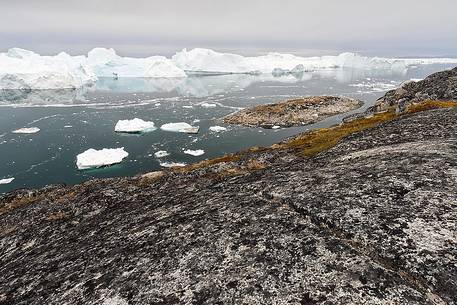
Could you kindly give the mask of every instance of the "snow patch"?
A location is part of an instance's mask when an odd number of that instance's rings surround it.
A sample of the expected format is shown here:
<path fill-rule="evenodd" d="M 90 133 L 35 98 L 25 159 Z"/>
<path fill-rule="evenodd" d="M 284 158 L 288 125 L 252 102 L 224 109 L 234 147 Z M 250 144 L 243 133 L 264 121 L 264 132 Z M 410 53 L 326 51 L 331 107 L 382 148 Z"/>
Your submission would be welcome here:
<path fill-rule="evenodd" d="M 76 162 L 78 169 L 82 170 L 84 169 L 97 168 L 114 164 L 120 163 L 125 158 L 129 155 L 123 148 L 109 149 L 105 148 L 101 150 L 89 149 L 82 153 L 77 156 L 77 160 Z"/>
<path fill-rule="evenodd" d="M 172 162 L 163 162 L 159 164 L 163 167 L 169 168 L 174 167 L 182 167 L 187 165 L 186 163 Z"/>
<path fill-rule="evenodd" d="M 119 120 L 115 126 L 115 132 L 132 133 L 137 133 L 148 132 L 153 131 L 157 129 L 155 126 L 153 122 L 147 121 L 142 120 L 142 119 L 135 118 L 131 120 Z"/>

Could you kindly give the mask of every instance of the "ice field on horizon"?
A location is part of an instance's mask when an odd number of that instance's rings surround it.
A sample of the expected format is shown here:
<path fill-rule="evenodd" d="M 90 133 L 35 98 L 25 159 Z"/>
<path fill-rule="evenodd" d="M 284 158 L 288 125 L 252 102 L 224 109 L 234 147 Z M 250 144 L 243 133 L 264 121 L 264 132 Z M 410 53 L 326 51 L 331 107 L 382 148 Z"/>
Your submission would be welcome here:
<path fill-rule="evenodd" d="M 290 54 L 271 52 L 265 55 L 255 56 L 245 56 L 234 54 L 217 52 L 209 49 L 197 48 L 190 50 L 184 49 L 178 52 L 170 58 L 162 56 L 152 56 L 144 58 L 121 57 L 113 49 L 95 48 L 86 55 L 72 56 L 63 52 L 53 56 L 42 56 L 34 52 L 17 48 L 13 48 L 0 54 L 0 89 L 73 89 L 92 85 L 102 78 L 156 78 L 175 79 L 179 80 L 194 75 L 245 74 L 257 75 L 262 74 L 267 74 L 276 76 L 296 74 L 319 70 L 344 68 L 377 70 L 378 69 L 404 70 L 417 65 L 444 64 L 457 64 L 457 58 L 396 58 L 368 57 L 353 53 L 344 53 L 334 56 L 303 57 Z"/>

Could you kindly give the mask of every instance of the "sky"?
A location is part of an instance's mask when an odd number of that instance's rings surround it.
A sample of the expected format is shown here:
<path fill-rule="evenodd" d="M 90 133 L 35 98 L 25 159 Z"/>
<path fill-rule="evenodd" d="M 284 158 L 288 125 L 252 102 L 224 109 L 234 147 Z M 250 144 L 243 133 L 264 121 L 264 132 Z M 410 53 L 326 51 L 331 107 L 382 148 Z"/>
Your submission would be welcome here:
<path fill-rule="evenodd" d="M 0 0 L 0 52 L 12 47 L 26 48 L 44 54 L 52 54 L 65 51 L 71 54 L 82 54 L 95 47 L 112 47 L 120 54 L 126 56 L 169 55 L 183 48 L 202 47 L 250 55 L 272 51 L 288 52 L 300 55 L 316 55 L 335 54 L 345 51 L 352 51 L 368 55 L 391 56 L 457 56 L 457 0 L 223 0 L 123 0 Z"/>

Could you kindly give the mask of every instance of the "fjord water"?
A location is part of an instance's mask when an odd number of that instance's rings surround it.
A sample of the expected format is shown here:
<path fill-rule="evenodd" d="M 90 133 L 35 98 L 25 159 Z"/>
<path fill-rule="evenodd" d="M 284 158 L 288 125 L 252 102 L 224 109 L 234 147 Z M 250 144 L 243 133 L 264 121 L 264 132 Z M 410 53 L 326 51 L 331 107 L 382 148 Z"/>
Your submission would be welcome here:
<path fill-rule="evenodd" d="M 154 78 L 102 78 L 92 87 L 73 90 L 31 90 L 27 91 L 7 90 L 0 91 L 0 179 L 15 178 L 11 183 L 0 185 L 0 193 L 23 187 L 31 188 L 56 183 L 74 184 L 96 177 L 112 177 L 133 175 L 161 169 L 160 162 L 172 162 L 193 163 L 204 159 L 216 157 L 253 146 L 268 146 L 300 132 L 310 129 L 330 126 L 338 123 L 346 114 L 333 117 L 313 125 L 292 128 L 269 130 L 225 125 L 219 119 L 238 109 L 254 105 L 275 102 L 308 95 L 342 95 L 362 100 L 366 104 L 356 112 L 363 111 L 385 92 L 398 86 L 404 81 L 423 78 L 429 74 L 451 67 L 443 65 L 429 65 L 416 67 L 407 71 L 338 69 L 283 76 L 237 74 L 160 79 Z M 200 127 L 199 133 L 194 135 L 168 132 L 158 129 L 146 134 L 121 134 L 113 132 L 116 121 L 137 118 L 154 122 L 158 126 L 171 122 L 185 122 Z M 121 163 L 110 167 L 81 171 L 76 168 L 76 155 L 90 148 L 98 149 L 123 147 L 130 155 Z M 11 132 L 23 127 L 39 127 L 41 132 L 33 134 L 15 134 Z M 185 149 L 203 149 L 206 153 L 201 156 L 191 156 L 183 153 Z M 227 131 L 219 133 L 209 131 L 209 127 L 216 125 L 227 127 Z M 156 159 L 153 154 L 162 149 L 170 153 L 167 157 Z"/>

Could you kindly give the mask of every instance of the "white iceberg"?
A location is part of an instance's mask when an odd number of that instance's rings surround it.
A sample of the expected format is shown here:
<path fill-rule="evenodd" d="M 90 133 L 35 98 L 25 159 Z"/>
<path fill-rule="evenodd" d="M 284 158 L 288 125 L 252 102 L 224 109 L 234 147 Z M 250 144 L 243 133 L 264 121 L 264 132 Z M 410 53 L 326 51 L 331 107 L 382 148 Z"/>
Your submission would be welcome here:
<path fill-rule="evenodd" d="M 183 122 L 180 122 L 176 123 L 169 123 L 163 124 L 160 128 L 165 131 L 175 132 L 184 133 L 198 133 L 199 127 L 193 126 L 187 123 Z"/>
<path fill-rule="evenodd" d="M 40 128 L 36 127 L 31 127 L 27 128 L 22 128 L 12 131 L 12 133 L 19 134 L 32 134 L 36 133 L 40 131 Z"/>
<path fill-rule="evenodd" d="M 155 124 L 152 122 L 143 120 L 138 118 L 135 118 L 131 120 L 119 120 L 115 126 L 115 132 L 130 133 L 137 133 L 148 132 L 156 130 Z"/>
<path fill-rule="evenodd" d="M 61 53 L 54 56 L 41 56 L 33 52 L 16 48 L 14 48 L 5 53 L 0 53 L 0 89 L 57 89 L 66 88 L 73 89 L 92 84 L 97 80 L 96 76 L 85 63 L 85 56 L 71 56 L 65 53 Z"/>
<path fill-rule="evenodd" d="M 152 56 L 144 58 L 119 57 L 113 49 L 97 48 L 90 51 L 87 55 L 72 56 L 62 52 L 53 56 L 42 56 L 33 52 L 17 48 L 13 48 L 4 53 L 0 53 L 0 89 L 73 89 L 91 85 L 106 78 L 113 80 L 120 80 L 126 78 L 142 78 L 159 79 L 150 85 L 168 84 L 168 91 L 179 86 L 186 86 L 181 83 L 187 76 L 197 74 L 265 74 L 281 76 L 287 75 L 291 76 L 299 75 L 306 71 L 346 68 L 371 70 L 382 69 L 403 70 L 413 66 L 435 64 L 457 64 L 457 58 L 395 58 L 367 57 L 354 53 L 345 53 L 335 56 L 309 57 L 302 57 L 290 54 L 270 53 L 260 56 L 247 57 L 235 54 L 217 52 L 209 49 L 196 48 L 189 51 L 185 49 L 168 58 L 161 56 Z"/>
<path fill-rule="evenodd" d="M 0 179 L 0 185 L 8 184 L 12 182 L 12 181 L 16 179 L 14 178 L 7 178 L 3 179 Z"/>
<path fill-rule="evenodd" d="M 227 130 L 227 128 L 220 126 L 213 126 L 209 127 L 209 130 L 215 132 L 222 132 Z"/>
<path fill-rule="evenodd" d="M 205 152 L 205 151 L 201 149 L 196 150 L 192 150 L 188 149 L 183 151 L 185 152 L 184 153 L 189 155 L 196 156 L 200 156 L 204 154 Z"/>
<path fill-rule="evenodd" d="M 186 163 L 176 162 L 163 162 L 159 164 L 163 167 L 169 168 L 176 167 L 182 167 L 187 165 Z"/>
<path fill-rule="evenodd" d="M 154 156 L 157 158 L 162 158 L 170 155 L 171 154 L 166 151 L 161 150 L 163 151 L 158 151 L 154 153 Z"/>
<path fill-rule="evenodd" d="M 89 149 L 82 153 L 77 156 L 76 164 L 78 169 L 82 170 L 86 169 L 97 168 L 111 165 L 119 163 L 125 158 L 129 155 L 123 148 L 109 149 L 105 148 L 101 150 Z"/>
<path fill-rule="evenodd" d="M 281 75 L 290 73 L 297 74 L 306 71 L 310 71 L 326 69 L 346 68 L 369 69 L 404 69 L 410 66 L 425 64 L 434 64 L 438 63 L 447 64 L 457 63 L 457 58 L 410 59 L 371 57 L 362 56 L 356 53 L 345 53 L 335 56 L 309 57 L 302 57 L 289 54 L 284 54 L 272 52 L 265 55 L 253 57 L 245 57 L 240 55 L 227 53 L 221 53 L 207 49 L 198 48 L 188 51 L 186 48 L 176 54 L 171 58 L 175 65 L 187 72 L 187 74 L 220 74 L 243 73 L 255 74 L 262 73 L 276 73 Z"/>
<path fill-rule="evenodd" d="M 175 65 L 171 60 L 161 56 L 155 56 L 144 58 L 138 58 L 122 57 L 116 54 L 116 53 L 113 49 L 95 48 L 88 53 L 87 60 L 87 64 L 94 72 L 99 77 L 115 77 L 113 78 L 126 77 L 161 78 L 177 78 L 186 77 L 186 73 Z"/>

